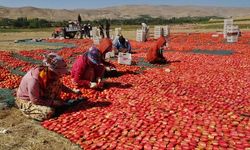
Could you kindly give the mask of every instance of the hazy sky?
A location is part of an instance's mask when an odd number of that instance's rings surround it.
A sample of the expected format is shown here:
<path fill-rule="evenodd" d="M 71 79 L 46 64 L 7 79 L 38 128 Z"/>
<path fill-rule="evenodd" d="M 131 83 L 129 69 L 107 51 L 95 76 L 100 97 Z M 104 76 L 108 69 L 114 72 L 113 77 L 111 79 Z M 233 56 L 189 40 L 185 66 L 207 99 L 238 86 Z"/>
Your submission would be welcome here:
<path fill-rule="evenodd" d="M 86 8 L 99 8 L 111 6 L 135 4 L 140 4 L 167 5 L 194 5 L 213 6 L 234 7 L 250 7 L 250 0 L 0 0 L 0 6 L 13 7 L 34 6 L 34 7 L 43 8 L 55 8 L 59 9 L 63 8 L 65 9 Z"/>

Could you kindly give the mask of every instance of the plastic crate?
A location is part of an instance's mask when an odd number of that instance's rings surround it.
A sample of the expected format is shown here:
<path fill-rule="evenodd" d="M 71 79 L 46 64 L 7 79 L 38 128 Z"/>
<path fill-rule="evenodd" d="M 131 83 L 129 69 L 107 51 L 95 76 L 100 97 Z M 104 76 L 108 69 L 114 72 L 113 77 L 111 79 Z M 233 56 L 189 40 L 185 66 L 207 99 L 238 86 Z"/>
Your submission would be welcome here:
<path fill-rule="evenodd" d="M 119 52 L 118 55 L 118 64 L 131 65 L 132 61 L 132 55 L 129 53 L 125 53 Z"/>

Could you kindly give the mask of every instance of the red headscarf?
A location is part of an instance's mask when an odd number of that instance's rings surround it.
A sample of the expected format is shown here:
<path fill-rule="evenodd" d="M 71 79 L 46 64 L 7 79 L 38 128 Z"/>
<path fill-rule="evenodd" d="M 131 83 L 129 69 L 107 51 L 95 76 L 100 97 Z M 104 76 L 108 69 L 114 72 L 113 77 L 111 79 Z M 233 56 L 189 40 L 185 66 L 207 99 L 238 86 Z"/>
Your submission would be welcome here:
<path fill-rule="evenodd" d="M 112 47 L 112 43 L 110 39 L 106 38 L 102 39 L 102 40 L 98 46 L 98 48 L 102 54 L 103 55 L 104 55 L 108 52 L 108 48 L 111 47 Z"/>
<path fill-rule="evenodd" d="M 159 50 L 161 46 L 162 47 L 166 42 L 166 41 L 165 37 L 162 36 L 158 38 L 156 44 L 157 42 L 157 47 Z"/>
<path fill-rule="evenodd" d="M 155 44 L 153 44 L 153 45 L 149 50 L 147 54 L 147 61 L 151 62 L 155 61 L 158 57 L 158 52 L 160 48 L 161 47 L 165 44 L 166 40 L 163 36 L 162 36 L 158 38 Z"/>

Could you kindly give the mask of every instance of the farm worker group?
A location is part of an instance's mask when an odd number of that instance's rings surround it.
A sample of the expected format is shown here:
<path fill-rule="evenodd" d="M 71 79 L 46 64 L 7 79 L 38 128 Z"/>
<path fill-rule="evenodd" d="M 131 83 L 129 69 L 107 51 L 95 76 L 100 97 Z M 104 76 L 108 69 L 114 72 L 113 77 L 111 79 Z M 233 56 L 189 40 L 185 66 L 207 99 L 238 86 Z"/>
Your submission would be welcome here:
<path fill-rule="evenodd" d="M 66 74 L 69 74 L 66 63 L 62 57 L 55 53 L 50 53 L 45 57 L 41 66 L 35 67 L 29 70 L 26 74 L 22 79 L 17 92 L 16 102 L 16 106 L 21 110 L 24 115 L 30 118 L 41 121 L 52 117 L 55 113 L 55 109 L 59 109 L 66 106 L 71 106 L 72 101 L 65 101 L 60 100 L 60 92 L 63 91 L 64 92 L 80 94 L 80 90 L 75 89 L 71 89 L 67 87 L 60 82 L 60 77 Z M 111 51 L 113 46 L 117 51 L 127 52 L 131 52 L 131 48 L 130 44 L 123 36 L 119 36 L 117 41 L 113 45 L 110 39 L 106 38 L 103 39 L 98 46 L 90 47 L 88 51 L 79 56 L 75 61 L 72 67 L 71 72 L 72 82 L 80 88 L 100 88 L 104 85 L 102 79 L 104 75 L 105 71 L 113 70 L 111 68 L 115 69 L 115 65 L 109 62 L 105 62 L 105 57 L 106 53 Z M 147 54 L 146 60 L 150 63 L 166 63 L 162 50 L 166 42 L 165 37 L 160 37 L 152 46 L 149 50 Z"/>

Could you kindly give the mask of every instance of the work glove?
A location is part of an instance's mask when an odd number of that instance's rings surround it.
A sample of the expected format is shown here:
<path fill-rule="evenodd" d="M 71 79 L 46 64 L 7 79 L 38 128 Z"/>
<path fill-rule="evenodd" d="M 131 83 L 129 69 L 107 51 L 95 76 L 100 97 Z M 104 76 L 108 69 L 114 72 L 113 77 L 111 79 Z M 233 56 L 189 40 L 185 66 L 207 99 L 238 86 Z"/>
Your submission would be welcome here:
<path fill-rule="evenodd" d="M 90 82 L 90 88 L 97 88 L 97 83 L 95 82 Z"/>
<path fill-rule="evenodd" d="M 116 71 L 116 68 L 114 67 L 110 67 L 111 72 L 112 71 Z"/>
<path fill-rule="evenodd" d="M 65 102 L 57 100 L 54 100 L 53 103 L 54 108 L 55 107 L 59 107 L 67 105 Z"/>
<path fill-rule="evenodd" d="M 105 67 L 105 70 L 108 71 L 116 71 L 116 68 L 112 66 L 108 66 L 110 67 Z"/>
<path fill-rule="evenodd" d="M 107 71 L 111 71 L 111 68 L 109 67 L 105 67 L 106 72 Z"/>
<path fill-rule="evenodd" d="M 81 91 L 78 89 L 75 88 L 71 90 L 76 94 L 81 94 Z"/>
<path fill-rule="evenodd" d="M 101 78 L 97 78 L 97 87 L 99 88 L 103 88 L 104 83 L 103 83 Z"/>
<path fill-rule="evenodd" d="M 74 102 L 74 100 L 69 100 L 65 103 L 69 106 L 72 105 Z"/>
<path fill-rule="evenodd" d="M 97 78 L 97 84 L 98 84 L 103 80 L 100 78 L 101 77 Z"/>
<path fill-rule="evenodd" d="M 83 99 L 79 99 L 75 100 L 68 100 L 66 103 L 67 106 L 71 106 L 76 105 L 83 101 Z"/>

